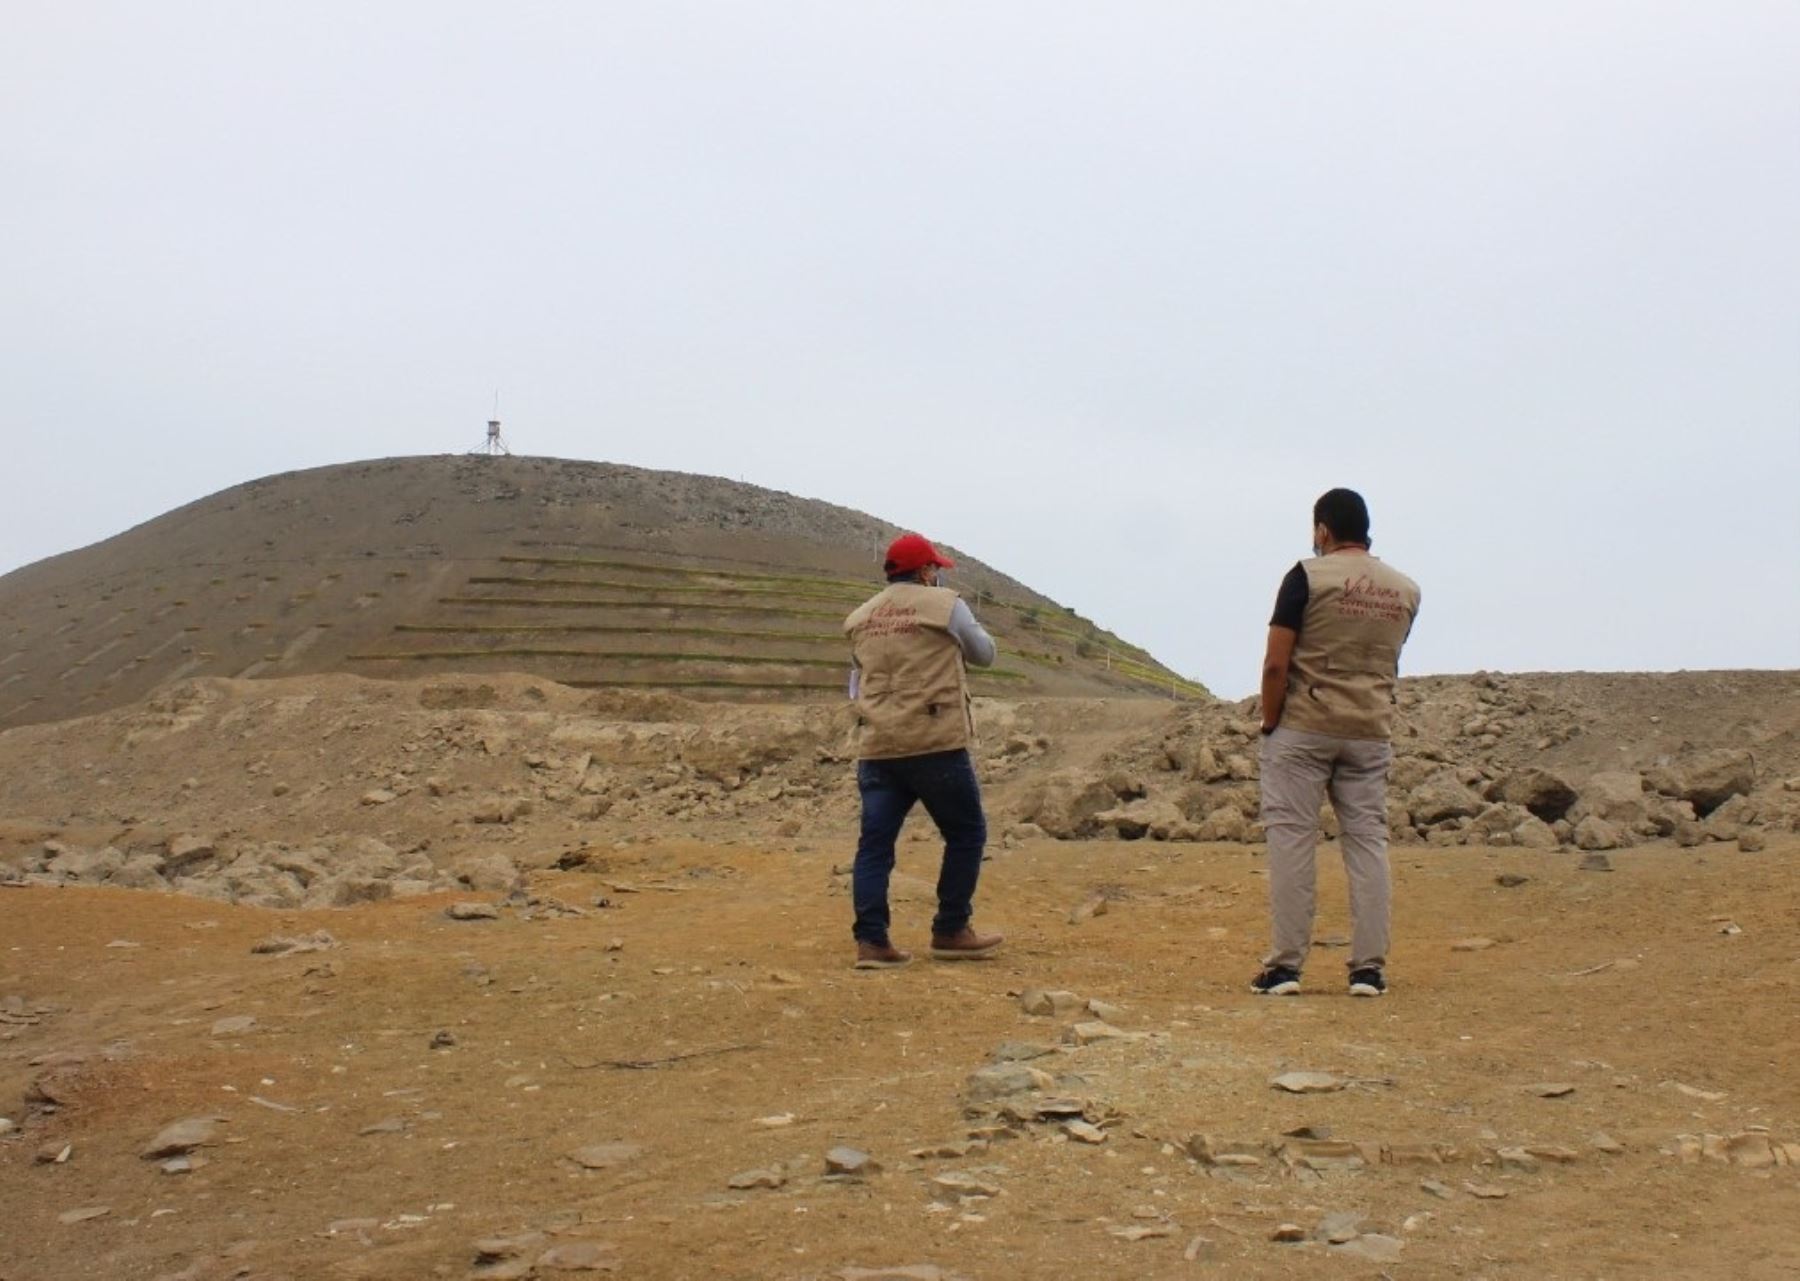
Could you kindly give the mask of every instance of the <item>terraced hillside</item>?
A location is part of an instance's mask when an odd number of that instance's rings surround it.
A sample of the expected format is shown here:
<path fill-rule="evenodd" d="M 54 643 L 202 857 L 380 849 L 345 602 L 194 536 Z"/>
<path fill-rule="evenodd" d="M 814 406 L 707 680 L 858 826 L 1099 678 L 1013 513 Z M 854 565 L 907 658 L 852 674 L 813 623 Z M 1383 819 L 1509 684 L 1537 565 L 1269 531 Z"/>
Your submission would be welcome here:
<path fill-rule="evenodd" d="M 195 675 L 253 677 L 345 671 L 372 677 L 518 670 L 577 686 L 671 688 L 698 695 L 750 700 L 828 698 L 842 690 L 846 655 L 838 623 L 879 582 L 878 552 L 898 529 L 861 513 L 726 480 L 564 460 L 443 456 L 348 464 L 251 481 L 181 508 L 104 542 L 0 577 L 0 727 L 62 718 L 129 703 L 169 679 Z M 977 676 L 976 692 L 1012 695 L 1205 697 L 1205 690 L 1047 598 L 957 550 L 956 584 L 1002 645 L 1001 664 Z"/>

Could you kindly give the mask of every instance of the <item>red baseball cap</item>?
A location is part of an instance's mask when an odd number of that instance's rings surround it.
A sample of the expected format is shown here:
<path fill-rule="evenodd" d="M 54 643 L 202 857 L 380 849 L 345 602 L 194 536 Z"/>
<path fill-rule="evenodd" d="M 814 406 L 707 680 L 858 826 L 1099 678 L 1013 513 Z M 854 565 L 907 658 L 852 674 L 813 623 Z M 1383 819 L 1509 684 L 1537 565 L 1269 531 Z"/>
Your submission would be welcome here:
<path fill-rule="evenodd" d="M 947 569 L 954 569 L 955 562 L 942 554 L 924 537 L 915 533 L 907 533 L 894 540 L 887 549 L 884 568 L 887 574 L 903 574 L 912 573 L 927 566 L 934 565 Z"/>

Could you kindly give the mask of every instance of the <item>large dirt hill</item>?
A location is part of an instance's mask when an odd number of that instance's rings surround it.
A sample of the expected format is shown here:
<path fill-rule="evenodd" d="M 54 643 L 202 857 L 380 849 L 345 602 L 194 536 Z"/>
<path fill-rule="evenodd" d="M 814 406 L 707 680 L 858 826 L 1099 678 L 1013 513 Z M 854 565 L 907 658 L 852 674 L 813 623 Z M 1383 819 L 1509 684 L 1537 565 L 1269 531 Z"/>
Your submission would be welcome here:
<path fill-rule="evenodd" d="M 445 671 L 525 671 L 577 686 L 670 688 L 728 698 L 819 699 L 842 687 L 845 651 L 837 624 L 879 581 L 878 552 L 898 529 L 857 512 L 727 480 L 577 461 L 449 456 L 371 461 L 269 477 L 202 499 L 97 545 L 42 561 L 0 579 L 0 726 L 46 721 L 127 704 L 166 681 L 189 676 L 265 677 L 338 672 L 385 677 Z M 1006 660 L 976 678 L 977 690 L 1010 695 L 1204 695 L 1147 654 L 960 552 L 955 582 L 1002 644 Z"/>

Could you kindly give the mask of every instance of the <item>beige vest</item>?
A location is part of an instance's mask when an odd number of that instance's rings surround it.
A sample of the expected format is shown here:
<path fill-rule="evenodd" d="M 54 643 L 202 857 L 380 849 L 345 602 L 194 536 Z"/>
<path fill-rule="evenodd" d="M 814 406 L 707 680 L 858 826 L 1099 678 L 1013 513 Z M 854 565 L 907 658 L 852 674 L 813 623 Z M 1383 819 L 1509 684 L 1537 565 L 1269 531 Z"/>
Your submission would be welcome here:
<path fill-rule="evenodd" d="M 1420 590 L 1412 580 L 1370 555 L 1344 552 L 1302 561 L 1309 588 L 1308 601 L 1290 667 L 1288 690 L 1280 722 L 1283 727 L 1359 740 L 1391 739 L 1399 656 L 1420 604 Z"/>
<path fill-rule="evenodd" d="M 845 628 L 860 675 L 858 696 L 854 703 L 856 752 L 859 759 L 887 759 L 968 748 L 973 741 L 973 723 L 962 650 L 948 629 L 957 594 L 951 590 L 902 581 L 890 585 L 847 617 Z"/>

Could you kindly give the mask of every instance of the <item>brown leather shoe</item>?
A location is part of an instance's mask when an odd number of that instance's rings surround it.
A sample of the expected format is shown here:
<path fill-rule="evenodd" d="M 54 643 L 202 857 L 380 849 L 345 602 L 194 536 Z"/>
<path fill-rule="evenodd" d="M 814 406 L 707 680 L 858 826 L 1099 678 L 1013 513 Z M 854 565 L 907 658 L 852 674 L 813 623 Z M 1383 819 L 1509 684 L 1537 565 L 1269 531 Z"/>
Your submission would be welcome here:
<path fill-rule="evenodd" d="M 1000 934 L 979 934 L 972 927 L 966 926 L 952 936 L 933 936 L 931 952 L 933 958 L 941 960 L 965 960 L 984 959 L 991 956 L 1004 940 L 1004 936 Z"/>
<path fill-rule="evenodd" d="M 911 953 L 895 948 L 891 943 L 877 944 L 859 941 L 857 945 L 857 958 L 854 969 L 885 969 L 902 967 L 913 959 Z"/>

